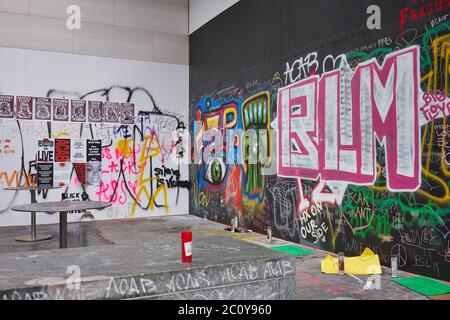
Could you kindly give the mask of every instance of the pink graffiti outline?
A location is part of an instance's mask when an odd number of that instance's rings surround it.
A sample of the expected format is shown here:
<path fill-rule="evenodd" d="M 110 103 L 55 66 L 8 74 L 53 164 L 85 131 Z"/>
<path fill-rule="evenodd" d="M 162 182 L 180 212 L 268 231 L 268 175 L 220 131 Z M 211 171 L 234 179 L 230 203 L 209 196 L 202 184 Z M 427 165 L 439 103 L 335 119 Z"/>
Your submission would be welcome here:
<path fill-rule="evenodd" d="M 334 170 L 325 170 L 324 147 L 323 143 L 319 143 L 318 149 L 319 161 L 319 174 L 311 174 L 310 169 L 286 167 L 280 159 L 278 163 L 279 176 L 300 178 L 316 180 L 320 177 L 325 181 L 348 182 L 359 185 L 374 185 L 377 179 L 376 160 L 376 139 L 384 145 L 386 156 L 387 184 L 389 191 L 416 191 L 420 186 L 421 177 L 420 164 L 421 155 L 420 144 L 419 113 L 419 94 L 420 90 L 419 77 L 420 73 L 419 58 L 419 46 L 415 46 L 395 52 L 387 56 L 381 66 L 375 58 L 361 64 L 356 69 L 351 78 L 353 135 L 353 147 L 356 143 L 357 169 L 356 174 Z M 393 119 L 396 124 L 397 102 L 398 61 L 401 56 L 406 54 L 412 54 L 413 72 L 414 79 L 412 81 L 414 95 L 413 99 L 414 125 L 414 162 L 413 167 L 414 175 L 410 177 L 398 174 L 397 149 L 398 138 L 396 126 L 389 124 Z M 361 120 L 359 115 L 361 111 L 360 92 L 354 87 L 361 82 L 361 71 L 368 68 L 370 75 L 370 92 L 372 116 L 372 138 L 374 142 L 372 146 L 373 175 L 363 175 L 361 171 L 362 156 L 361 137 Z M 385 121 L 383 121 L 375 99 L 374 88 L 374 80 L 376 75 L 384 88 L 391 71 L 394 67 L 393 101 L 387 110 Z M 278 93 L 278 104 L 279 108 L 278 127 L 279 132 L 278 145 L 278 153 L 281 157 L 283 149 L 281 130 L 284 116 L 283 111 L 283 92 L 288 91 L 290 96 L 291 89 L 301 87 L 312 81 L 316 81 L 316 75 L 280 89 Z M 326 78 L 337 75 L 340 82 L 340 71 L 332 71 L 323 75 L 319 82 L 319 96 L 316 96 L 316 110 L 319 110 L 316 120 L 319 124 L 319 142 L 324 141 L 324 113 L 323 88 Z M 338 124 L 337 135 L 339 140 L 338 151 L 348 149 L 350 146 L 342 146 L 340 139 L 340 120 L 338 116 Z M 289 136 L 291 140 L 293 135 L 289 127 Z M 342 104 L 338 103 L 338 111 Z M 338 89 L 338 102 L 340 98 Z M 291 120 L 289 116 L 289 126 Z M 292 154 L 291 149 L 288 154 Z M 317 86 L 315 90 L 317 95 Z M 292 102 L 288 103 L 292 106 Z M 389 143 L 393 141 L 397 143 Z"/>

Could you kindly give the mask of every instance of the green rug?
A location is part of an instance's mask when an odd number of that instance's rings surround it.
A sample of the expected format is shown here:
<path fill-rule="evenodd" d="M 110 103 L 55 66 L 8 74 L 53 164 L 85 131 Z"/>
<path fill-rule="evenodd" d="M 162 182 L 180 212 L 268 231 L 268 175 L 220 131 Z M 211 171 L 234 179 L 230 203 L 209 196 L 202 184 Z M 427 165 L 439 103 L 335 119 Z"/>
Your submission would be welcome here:
<path fill-rule="evenodd" d="M 301 256 L 314 254 L 314 252 L 309 251 L 296 246 L 287 245 L 285 246 L 281 246 L 271 247 L 271 249 L 278 252 L 287 254 L 293 256 Z"/>
<path fill-rule="evenodd" d="M 423 277 L 413 277 L 409 278 L 404 278 L 392 280 L 401 285 L 410 289 L 411 290 L 426 296 L 431 296 L 442 295 L 450 293 L 450 285 L 445 284 L 441 282 L 436 281 L 432 279 Z"/>

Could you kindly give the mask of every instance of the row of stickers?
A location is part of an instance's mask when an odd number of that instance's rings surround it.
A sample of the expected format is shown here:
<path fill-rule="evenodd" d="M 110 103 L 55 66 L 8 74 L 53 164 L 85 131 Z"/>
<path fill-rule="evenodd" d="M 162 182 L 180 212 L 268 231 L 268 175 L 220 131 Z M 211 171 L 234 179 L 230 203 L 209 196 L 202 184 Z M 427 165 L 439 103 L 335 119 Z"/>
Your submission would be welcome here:
<path fill-rule="evenodd" d="M 59 121 L 85 122 L 100 123 L 104 122 L 111 123 L 134 124 L 135 108 L 134 104 L 130 103 L 107 102 L 78 100 L 73 100 L 54 98 L 47 98 L 23 96 L 0 95 L 0 118 L 7 119 L 28 120 Z"/>
<path fill-rule="evenodd" d="M 102 150 L 102 145 L 101 140 L 97 140 L 89 139 L 85 140 L 77 139 L 56 139 L 54 140 L 47 139 L 38 141 L 37 166 L 36 164 L 37 176 L 37 185 L 43 187 L 61 187 L 66 186 L 70 183 L 72 170 L 73 167 L 79 182 L 83 185 L 99 185 L 101 182 L 102 160 L 101 156 Z"/>

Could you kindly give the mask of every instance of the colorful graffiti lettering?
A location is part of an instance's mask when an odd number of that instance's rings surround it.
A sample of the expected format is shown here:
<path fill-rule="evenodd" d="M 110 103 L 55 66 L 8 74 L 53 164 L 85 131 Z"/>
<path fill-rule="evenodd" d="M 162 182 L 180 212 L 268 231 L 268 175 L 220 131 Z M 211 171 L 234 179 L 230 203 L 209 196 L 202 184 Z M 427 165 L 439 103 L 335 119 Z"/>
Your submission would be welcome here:
<path fill-rule="evenodd" d="M 321 79 L 314 77 L 291 85 L 280 90 L 278 103 L 280 107 L 278 116 L 279 136 L 279 176 L 318 180 L 320 175 L 321 181 L 341 181 L 361 185 L 372 185 L 376 180 L 376 169 L 375 137 L 386 146 L 388 189 L 394 191 L 415 191 L 420 185 L 420 151 L 418 107 L 419 86 L 418 67 L 419 51 L 417 47 L 388 55 L 382 68 L 379 68 L 376 61 L 370 61 L 358 66 L 352 76 L 339 71 L 323 75 Z M 348 66 L 343 66 L 344 70 L 349 70 Z"/>
<path fill-rule="evenodd" d="M 449 281 L 450 193 L 450 24 L 442 6 L 431 7 L 419 2 L 404 9 L 401 23 L 406 27 L 399 33 L 388 28 L 381 38 L 359 43 L 356 48 L 349 47 L 341 32 L 312 43 L 320 46 L 299 44 L 298 50 L 274 52 L 267 49 L 265 53 L 272 58 L 270 66 L 259 64 L 237 80 L 210 77 L 208 84 L 197 88 L 218 86 L 209 93 L 193 88 L 191 116 L 193 138 L 198 147 L 194 154 L 209 148 L 209 154 L 222 160 L 196 161 L 191 176 L 195 186 L 191 190 L 191 213 L 208 219 L 229 223 L 235 215 L 250 229 L 265 233 L 268 226 L 273 227 L 277 236 L 292 241 L 350 255 L 360 255 L 367 246 L 378 254 L 382 263 L 389 266 L 391 255 L 397 255 L 401 269 Z M 234 129 L 233 134 L 225 135 L 224 141 L 202 138 L 212 123 L 206 119 L 219 114 L 214 120 L 216 130 Z M 260 158 L 271 159 L 265 165 L 276 165 L 277 171 L 267 175 Z M 223 109 L 233 107 L 232 116 L 223 121 Z M 227 83 L 227 95 L 217 95 L 223 83 Z M 258 150 L 260 141 L 268 147 L 262 155 Z M 278 26 L 287 32 L 288 25 Z M 269 132 L 266 139 L 263 128 Z"/>

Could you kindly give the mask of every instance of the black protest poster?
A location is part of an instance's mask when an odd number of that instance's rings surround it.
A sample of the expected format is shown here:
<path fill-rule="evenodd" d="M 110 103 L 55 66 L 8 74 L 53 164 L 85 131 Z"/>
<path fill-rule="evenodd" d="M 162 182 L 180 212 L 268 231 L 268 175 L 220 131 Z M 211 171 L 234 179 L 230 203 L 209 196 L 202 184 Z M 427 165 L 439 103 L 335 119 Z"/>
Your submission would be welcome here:
<path fill-rule="evenodd" d="M 37 183 L 38 187 L 53 187 L 54 169 L 54 164 L 52 163 L 43 163 L 39 162 L 36 164 L 37 174 Z"/>
<path fill-rule="evenodd" d="M 97 101 L 89 101 L 88 104 L 88 121 L 90 122 L 97 123 L 101 123 L 103 120 L 103 102 Z"/>
<path fill-rule="evenodd" d="M 68 121 L 69 119 L 69 100 L 65 99 L 53 99 L 53 120 L 56 121 Z"/>
<path fill-rule="evenodd" d="M 119 123 L 120 121 L 120 117 L 119 110 L 120 104 L 115 102 L 106 102 L 102 105 L 104 105 L 104 112 L 103 117 L 104 115 L 104 121 L 108 123 Z"/>
<path fill-rule="evenodd" d="M 7 119 L 12 119 L 14 116 L 14 96 L 6 95 L 0 95 L 0 118 Z"/>
<path fill-rule="evenodd" d="M 83 100 L 71 100 L 71 121 L 74 122 L 86 122 L 87 103 Z"/>
<path fill-rule="evenodd" d="M 102 141 L 100 140 L 96 140 L 88 139 L 87 142 L 87 161 L 88 163 L 97 162 L 97 163 L 102 161 L 101 157 L 102 151 Z"/>
<path fill-rule="evenodd" d="M 41 120 L 50 121 L 52 116 L 52 102 L 51 98 L 47 98 L 37 97 L 35 99 L 35 119 L 37 120 Z"/>
<path fill-rule="evenodd" d="M 37 162 L 46 163 L 50 162 L 54 162 L 54 149 L 55 151 L 54 144 L 54 140 L 44 139 L 45 140 L 40 140 L 38 141 L 38 145 Z"/>
<path fill-rule="evenodd" d="M 134 124 L 135 109 L 135 105 L 131 103 L 122 103 L 121 106 L 120 110 L 121 118 L 121 123 L 124 124 Z"/>
<path fill-rule="evenodd" d="M 28 96 L 17 96 L 16 99 L 16 119 L 25 120 L 32 120 L 33 118 L 33 98 Z"/>

